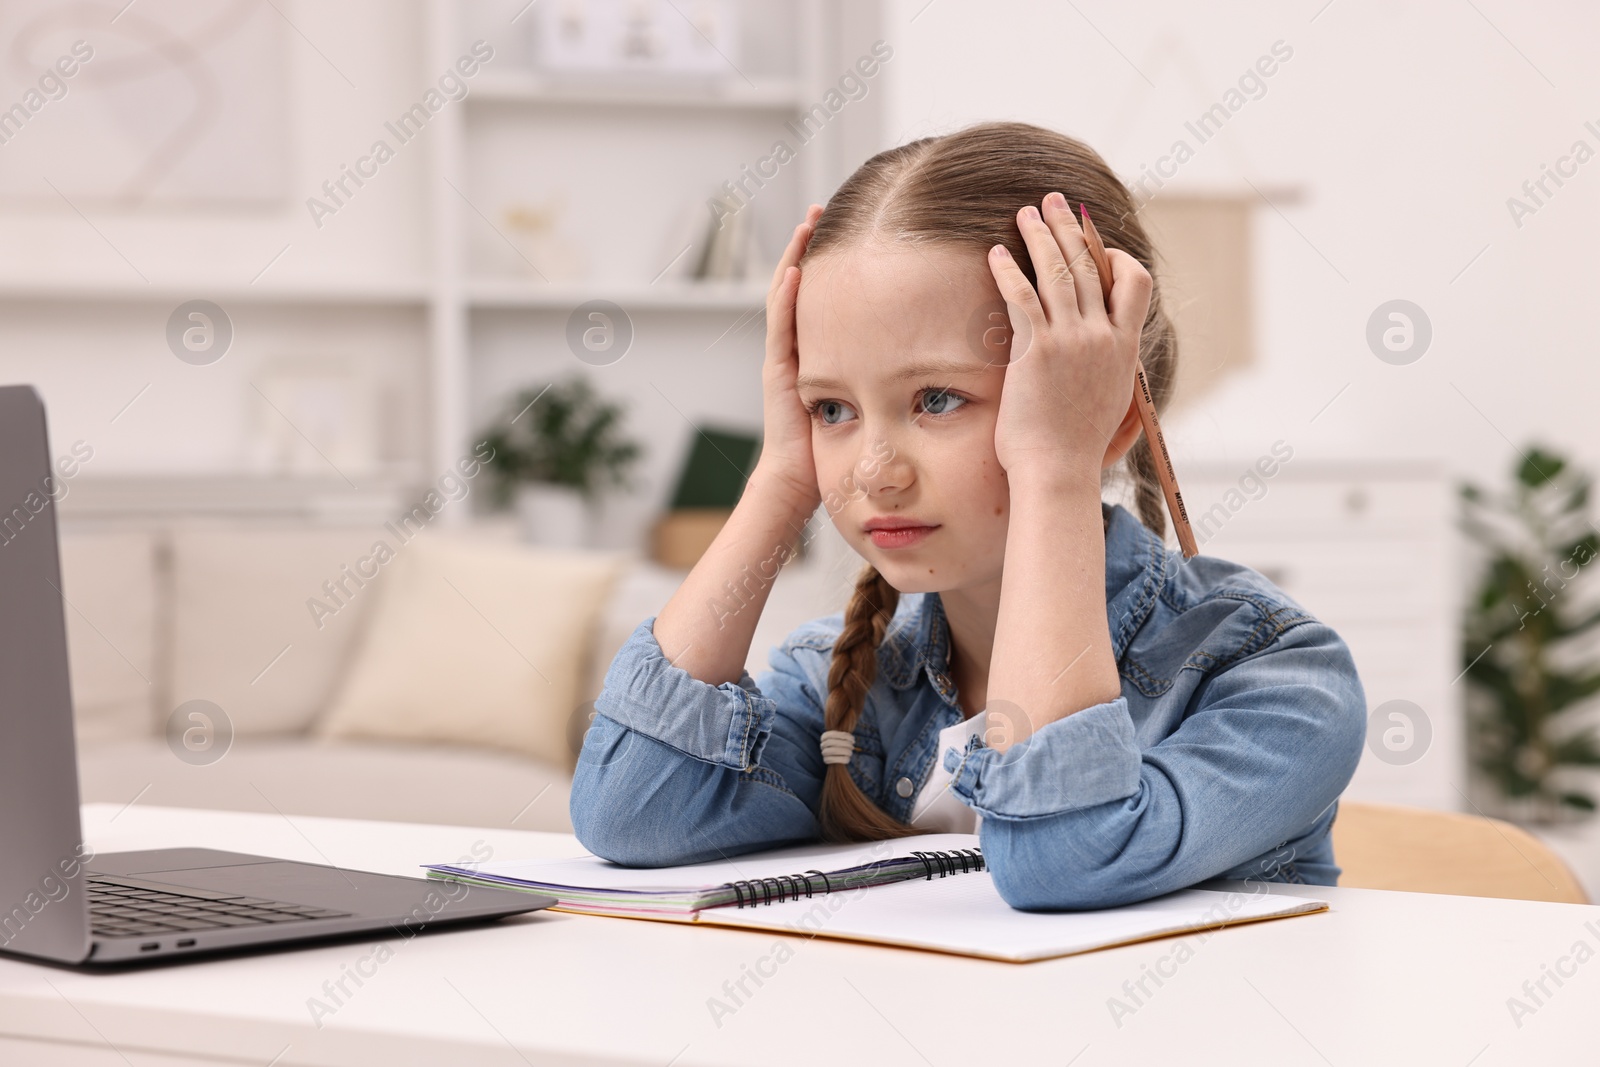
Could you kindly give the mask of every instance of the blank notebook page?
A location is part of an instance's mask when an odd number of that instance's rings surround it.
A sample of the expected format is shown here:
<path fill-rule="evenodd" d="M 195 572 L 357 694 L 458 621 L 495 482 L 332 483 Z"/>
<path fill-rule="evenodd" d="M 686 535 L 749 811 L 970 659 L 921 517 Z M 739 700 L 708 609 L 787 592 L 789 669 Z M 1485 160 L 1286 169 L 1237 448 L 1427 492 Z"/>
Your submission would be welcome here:
<path fill-rule="evenodd" d="M 1328 902 L 1305 898 L 1189 889 L 1119 908 L 1079 912 L 1024 912 L 1013 908 L 1000 897 L 989 872 L 973 872 L 926 880 L 920 878 L 878 887 L 740 909 L 718 909 L 699 913 L 701 923 L 786 930 L 806 936 L 813 933 L 1020 962 L 1061 956 L 1141 939 L 1232 922 L 1324 910 Z"/>

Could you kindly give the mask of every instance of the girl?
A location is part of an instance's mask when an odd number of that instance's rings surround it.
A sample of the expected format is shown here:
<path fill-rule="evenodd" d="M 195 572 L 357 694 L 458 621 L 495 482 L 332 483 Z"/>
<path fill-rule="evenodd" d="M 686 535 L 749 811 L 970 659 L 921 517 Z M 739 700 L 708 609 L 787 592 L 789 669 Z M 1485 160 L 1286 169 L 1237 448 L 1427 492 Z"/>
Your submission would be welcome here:
<path fill-rule="evenodd" d="M 976 832 L 998 891 L 1016 909 L 1087 909 L 1129 903 L 1217 877 L 1336 884 L 1329 830 L 1364 743 L 1366 698 L 1345 643 L 1265 578 L 1240 564 L 1167 550 L 1162 496 L 1133 398 L 1136 358 L 1142 358 L 1160 408 L 1173 380 L 1176 341 L 1151 273 L 1154 255 L 1126 190 L 1095 151 L 1061 134 L 1021 123 L 985 123 L 876 154 L 795 229 L 768 292 L 763 450 L 732 517 L 667 605 L 635 630 L 611 664 L 575 772 L 570 811 L 577 838 L 596 855 L 633 866 L 685 865 L 798 842 L 868 840 L 931 832 Z M 844 611 L 803 625 L 775 650 L 759 684 L 743 667 L 772 577 L 819 504 L 866 564 Z M 1108 307 L 1072 205 L 1082 202 L 1105 239 L 1113 278 Z M 1101 500 L 1102 480 L 1120 460 L 1134 478 L 1137 515 Z"/>

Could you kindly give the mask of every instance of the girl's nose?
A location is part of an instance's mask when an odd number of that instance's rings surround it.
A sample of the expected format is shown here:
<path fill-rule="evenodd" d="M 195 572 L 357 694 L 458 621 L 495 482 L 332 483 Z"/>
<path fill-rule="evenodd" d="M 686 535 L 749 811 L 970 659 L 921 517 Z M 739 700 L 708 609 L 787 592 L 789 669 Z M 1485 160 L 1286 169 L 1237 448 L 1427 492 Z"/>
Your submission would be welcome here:
<path fill-rule="evenodd" d="M 877 496 L 904 490 L 913 482 L 915 474 L 910 455 L 886 436 L 878 436 L 858 457 L 853 474 L 860 488 L 868 495 Z"/>

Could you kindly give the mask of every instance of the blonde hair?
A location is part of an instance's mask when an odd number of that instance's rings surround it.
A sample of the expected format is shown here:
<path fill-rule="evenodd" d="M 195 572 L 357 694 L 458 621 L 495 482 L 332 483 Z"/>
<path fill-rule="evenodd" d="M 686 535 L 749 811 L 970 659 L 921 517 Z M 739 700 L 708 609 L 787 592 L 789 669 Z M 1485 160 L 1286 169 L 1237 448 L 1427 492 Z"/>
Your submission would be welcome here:
<path fill-rule="evenodd" d="M 1052 130 L 1020 122 L 986 122 L 937 137 L 922 138 L 876 154 L 860 166 L 830 198 L 801 261 L 836 251 L 878 235 L 970 248 L 983 255 L 996 243 L 1005 245 L 1033 285 L 1038 278 L 1015 220 L 1016 211 L 1025 204 L 1039 205 L 1048 193 L 1059 190 L 1072 205 L 1084 202 L 1107 248 L 1119 248 L 1139 261 L 1156 279 L 1140 340 L 1140 354 L 1157 411 L 1164 409 L 1171 393 L 1177 353 L 1175 330 L 1162 305 L 1153 251 L 1129 193 L 1102 158 L 1085 144 Z M 824 729 L 853 732 L 878 668 L 878 651 L 901 595 L 869 564 L 859 573 L 831 656 Z M 862 792 L 843 763 L 826 765 L 819 815 L 824 840 L 836 842 L 881 839 L 925 832 L 893 818 Z M 1141 435 L 1123 458 L 1140 521 L 1164 538 L 1166 514 L 1151 443 Z"/>

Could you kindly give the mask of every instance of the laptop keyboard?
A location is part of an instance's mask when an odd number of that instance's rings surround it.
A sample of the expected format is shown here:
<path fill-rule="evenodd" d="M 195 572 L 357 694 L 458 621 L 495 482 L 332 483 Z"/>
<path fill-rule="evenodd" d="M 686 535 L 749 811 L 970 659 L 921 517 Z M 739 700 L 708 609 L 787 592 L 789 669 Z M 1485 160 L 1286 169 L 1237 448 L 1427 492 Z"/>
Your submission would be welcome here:
<path fill-rule="evenodd" d="M 86 881 L 92 934 L 104 937 L 128 937 L 348 917 L 348 912 L 253 897 L 218 894 L 196 895 L 158 890 L 146 884 L 123 883 L 104 876 L 92 876 Z"/>

